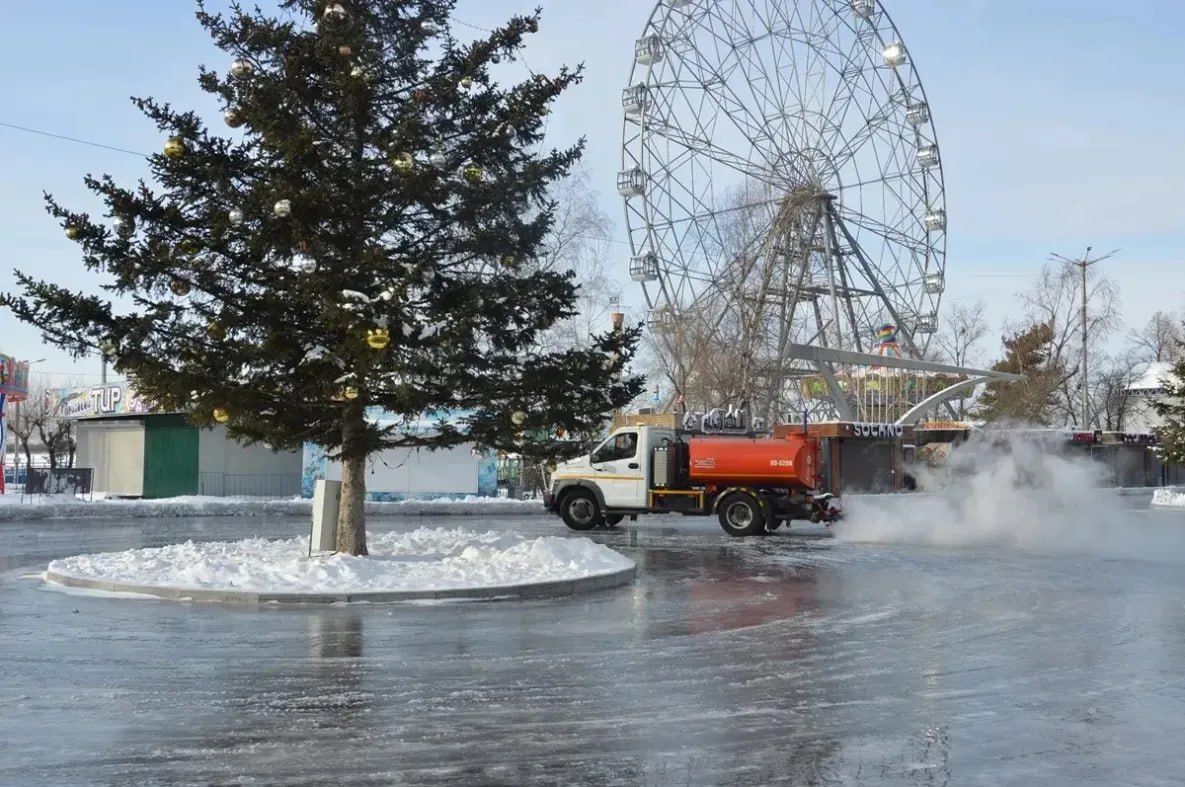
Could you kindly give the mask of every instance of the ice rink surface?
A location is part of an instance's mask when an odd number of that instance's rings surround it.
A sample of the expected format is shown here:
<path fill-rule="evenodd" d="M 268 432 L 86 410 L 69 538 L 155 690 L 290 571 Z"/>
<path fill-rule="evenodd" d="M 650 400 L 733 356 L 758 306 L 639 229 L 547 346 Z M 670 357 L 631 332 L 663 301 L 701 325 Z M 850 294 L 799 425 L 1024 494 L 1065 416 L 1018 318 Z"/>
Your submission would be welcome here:
<path fill-rule="evenodd" d="M 85 596 L 47 588 L 31 576 L 56 557 L 185 541 L 296 536 L 308 527 L 300 518 L 33 521 L 0 524 L 0 785 L 517 785 L 765 785 L 769 784 L 1178 785 L 1185 774 L 1185 512 L 1118 506 L 1090 539 L 1058 536 L 1081 515 L 1071 512 L 1049 532 L 1050 515 L 1012 511 L 1008 532 L 1046 532 L 1045 537 L 1008 538 L 952 538 L 942 508 L 893 511 L 865 502 L 865 526 L 836 539 L 817 529 L 732 540 L 710 519 L 654 518 L 589 535 L 639 562 L 636 585 L 561 601 L 247 608 Z M 568 534 L 557 519 L 528 515 L 465 522 L 534 536 Z M 373 519 L 374 532 L 421 527 L 423 519 Z"/>

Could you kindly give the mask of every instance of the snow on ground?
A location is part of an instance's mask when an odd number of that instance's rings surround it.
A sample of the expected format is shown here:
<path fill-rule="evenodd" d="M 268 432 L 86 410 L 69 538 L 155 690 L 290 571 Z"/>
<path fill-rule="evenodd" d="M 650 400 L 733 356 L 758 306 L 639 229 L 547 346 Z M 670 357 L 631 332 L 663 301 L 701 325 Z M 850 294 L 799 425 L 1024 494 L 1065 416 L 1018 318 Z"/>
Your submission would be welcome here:
<path fill-rule="evenodd" d="M 161 587 L 287 593 L 353 593 L 493 587 L 575 579 L 617 572 L 632 567 L 633 561 L 585 537 L 545 537 L 530 539 L 503 532 L 421 527 L 413 532 L 372 534 L 368 540 L 369 558 L 334 554 L 308 556 L 308 538 L 274 540 L 253 538 L 230 542 L 183 543 L 154 548 L 74 556 L 50 562 L 48 571 L 75 577 Z"/>
<path fill-rule="evenodd" d="M 1150 505 L 1168 507 L 1185 508 L 1185 491 L 1179 489 L 1168 487 L 1155 489 Z"/>
<path fill-rule="evenodd" d="M 220 516 L 312 515 L 312 500 L 299 498 L 281 499 L 187 496 L 157 500 L 105 499 L 97 497 L 92 500 L 67 495 L 47 496 L 22 496 L 18 494 L 0 495 L 0 521 L 13 520 L 73 518 L 131 518 Z M 541 500 L 519 500 L 507 498 L 469 496 L 464 498 L 423 499 L 392 502 L 369 501 L 366 505 L 367 513 L 373 515 L 516 515 L 545 513 Z"/>

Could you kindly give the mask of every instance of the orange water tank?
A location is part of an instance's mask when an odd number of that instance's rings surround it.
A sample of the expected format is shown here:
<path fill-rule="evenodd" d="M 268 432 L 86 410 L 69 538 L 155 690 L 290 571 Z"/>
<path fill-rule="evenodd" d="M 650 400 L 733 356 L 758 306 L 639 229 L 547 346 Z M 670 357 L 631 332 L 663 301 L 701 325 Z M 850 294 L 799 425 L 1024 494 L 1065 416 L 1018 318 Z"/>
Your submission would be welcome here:
<path fill-rule="evenodd" d="M 689 439 L 689 476 L 691 483 L 720 486 L 746 485 L 798 489 L 809 489 L 818 487 L 819 444 L 816 438 L 793 434 L 783 438 L 715 437 L 698 437 Z"/>

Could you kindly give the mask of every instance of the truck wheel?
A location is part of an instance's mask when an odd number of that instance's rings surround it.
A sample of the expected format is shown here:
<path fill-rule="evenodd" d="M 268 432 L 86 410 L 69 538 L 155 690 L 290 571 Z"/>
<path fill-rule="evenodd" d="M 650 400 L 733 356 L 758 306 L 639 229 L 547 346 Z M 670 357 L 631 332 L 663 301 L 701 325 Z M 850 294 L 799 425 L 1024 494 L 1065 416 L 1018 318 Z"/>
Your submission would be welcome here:
<path fill-rule="evenodd" d="M 581 531 L 591 530 L 598 526 L 603 520 L 598 504 L 593 494 L 587 490 L 578 488 L 566 494 L 560 505 L 560 514 L 565 524 L 572 530 Z"/>
<path fill-rule="evenodd" d="M 757 535 L 765 531 L 766 525 L 765 513 L 758 500 L 750 494 L 739 492 L 733 492 L 720 501 L 717 507 L 719 521 L 725 532 L 732 536 L 739 537 Z"/>

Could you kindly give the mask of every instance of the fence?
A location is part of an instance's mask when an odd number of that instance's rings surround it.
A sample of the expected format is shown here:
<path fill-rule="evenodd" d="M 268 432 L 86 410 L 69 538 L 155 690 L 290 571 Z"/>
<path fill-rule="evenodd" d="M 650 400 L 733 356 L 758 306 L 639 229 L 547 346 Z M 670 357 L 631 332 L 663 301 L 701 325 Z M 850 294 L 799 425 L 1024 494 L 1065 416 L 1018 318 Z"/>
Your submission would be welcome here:
<path fill-rule="evenodd" d="M 92 493 L 93 475 L 93 468 L 55 468 L 34 466 L 25 468 L 24 479 L 24 495 L 88 495 Z"/>
<path fill-rule="evenodd" d="M 299 496 L 301 491 L 301 476 L 294 474 L 231 474 L 216 472 L 201 472 L 199 476 L 198 495 L 220 497 L 243 497 L 285 499 Z"/>

